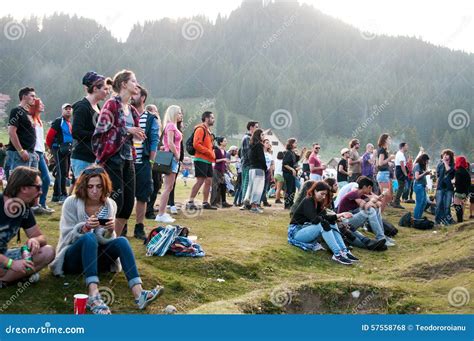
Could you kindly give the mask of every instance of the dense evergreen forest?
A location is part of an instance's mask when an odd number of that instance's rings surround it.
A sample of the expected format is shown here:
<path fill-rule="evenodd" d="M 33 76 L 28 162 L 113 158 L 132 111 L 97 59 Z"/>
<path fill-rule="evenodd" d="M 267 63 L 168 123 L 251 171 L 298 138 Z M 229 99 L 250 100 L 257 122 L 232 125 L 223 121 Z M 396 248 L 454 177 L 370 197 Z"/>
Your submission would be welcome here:
<path fill-rule="evenodd" d="M 126 42 L 118 42 L 106 28 L 87 18 L 57 14 L 43 18 L 31 18 L 18 24 L 21 36 L 12 38 L 7 34 L 12 17 L 0 17 L 0 89 L 0 93 L 11 96 L 7 110 L 17 103 L 17 90 L 24 85 L 32 85 L 48 107 L 47 120 L 56 117 L 61 103 L 78 100 L 83 94 L 81 79 L 86 71 L 94 70 L 109 77 L 122 68 L 134 69 L 138 79 L 149 91 L 153 99 L 168 98 L 183 99 L 188 98 L 208 98 L 214 101 L 221 132 L 234 133 L 230 128 L 238 115 L 256 118 L 268 127 L 279 123 L 271 122 L 273 112 L 285 115 L 279 135 L 286 137 L 295 136 L 305 141 L 322 140 L 327 136 L 338 136 L 349 139 L 357 135 L 363 142 L 372 141 L 383 131 L 391 132 L 397 141 L 406 140 L 414 146 L 422 145 L 433 153 L 444 147 L 449 147 L 472 158 L 474 153 L 472 113 L 473 103 L 474 55 L 433 45 L 412 37 L 374 36 L 326 15 L 310 6 L 293 3 L 244 3 L 227 17 L 218 17 L 214 23 L 203 17 L 185 18 L 177 20 L 163 19 L 134 26 Z"/>

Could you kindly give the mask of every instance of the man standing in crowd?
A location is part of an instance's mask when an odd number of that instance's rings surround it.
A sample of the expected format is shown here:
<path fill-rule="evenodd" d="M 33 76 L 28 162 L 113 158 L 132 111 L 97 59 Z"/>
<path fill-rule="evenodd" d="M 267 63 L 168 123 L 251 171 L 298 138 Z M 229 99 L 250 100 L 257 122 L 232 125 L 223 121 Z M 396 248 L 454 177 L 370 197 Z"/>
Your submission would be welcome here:
<path fill-rule="evenodd" d="M 408 179 L 408 172 L 407 167 L 406 154 L 408 150 L 408 143 L 402 142 L 399 146 L 399 150 L 396 154 L 395 159 L 395 175 L 398 183 L 398 187 L 394 201 L 392 207 L 400 209 L 404 209 L 404 207 L 400 205 L 400 200 L 402 195 L 405 190 L 405 186 Z"/>
<path fill-rule="evenodd" d="M 321 146 L 317 143 L 313 143 L 313 149 L 308 160 L 309 165 L 310 169 L 310 180 L 319 181 L 323 180 L 323 172 L 327 167 L 321 161 L 319 157 L 320 147 Z"/>
<path fill-rule="evenodd" d="M 52 202 L 62 203 L 67 198 L 66 181 L 69 173 L 70 165 L 70 159 L 73 139 L 72 136 L 72 126 L 71 121 L 73 110 L 71 104 L 66 103 L 62 105 L 62 116 L 54 120 L 47 134 L 46 140 L 46 144 L 52 153 L 55 161 L 56 173 L 53 192 Z"/>
<path fill-rule="evenodd" d="M 30 106 L 34 105 L 36 97 L 35 90 L 30 87 L 26 87 L 19 90 L 19 98 L 20 102 L 18 106 L 12 109 L 10 113 L 8 125 L 9 143 L 7 150 L 8 161 L 10 166 L 9 169 L 11 173 L 17 166 L 28 166 L 34 168 L 38 168 L 38 163 L 39 159 L 34 150 L 36 142 L 36 133 L 29 110 Z"/>
<path fill-rule="evenodd" d="M 100 108 L 98 103 L 106 98 L 109 93 L 109 87 L 108 83 L 109 79 L 105 79 L 105 77 L 92 71 L 86 73 L 82 80 L 84 86 L 87 94 L 84 98 L 73 104 L 74 118 L 72 122 L 72 134 L 74 141 L 74 145 L 71 157 L 71 165 L 75 179 L 78 178 L 83 170 L 95 162 L 95 156 L 92 150 L 91 138 L 95 130 L 95 125 L 99 116 Z"/>
<path fill-rule="evenodd" d="M 259 122 L 255 121 L 249 121 L 247 124 L 247 133 L 243 136 L 240 149 L 241 153 L 241 165 L 242 169 L 241 184 L 241 194 L 242 198 L 245 198 L 248 185 L 249 178 L 250 162 L 249 156 L 250 146 L 250 139 L 254 131 L 259 128 Z M 249 209 L 250 211 L 251 206 L 249 202 L 244 202 L 242 209 Z"/>
<path fill-rule="evenodd" d="M 152 164 L 155 160 L 159 138 L 159 128 L 156 116 L 145 109 L 145 104 L 148 94 L 145 88 L 138 86 L 140 93 L 132 97 L 131 103 L 137 110 L 140 115 L 139 125 L 145 133 L 146 137 L 143 141 L 134 140 L 134 146 L 136 151 L 135 168 L 135 195 L 137 200 L 136 205 L 136 223 L 134 233 L 134 238 L 145 240 L 146 236 L 144 229 L 144 220 L 148 202 L 153 189 L 152 172 Z"/>
<path fill-rule="evenodd" d="M 21 278 L 28 277 L 30 282 L 34 282 L 39 280 L 39 275 L 34 275 L 50 263 L 54 259 L 55 253 L 53 247 L 47 244 L 46 239 L 36 222 L 34 215 L 30 208 L 38 203 L 42 188 L 40 173 L 38 170 L 28 167 L 18 166 L 11 174 L 7 185 L 3 194 L 0 193 L 0 287 L 6 284 L 20 280 Z M 21 228 L 23 228 L 28 238 L 26 242 L 32 256 L 32 260 L 22 259 L 22 253 L 20 248 L 8 249 L 8 245 L 11 239 L 15 237 Z"/>
<path fill-rule="evenodd" d="M 146 219 L 155 219 L 156 215 L 154 212 L 154 207 L 157 196 L 161 188 L 162 184 L 162 173 L 158 172 L 158 170 L 154 167 L 152 167 L 152 177 L 153 189 L 146 207 L 146 213 L 145 215 Z M 160 141 L 161 131 L 161 122 L 158 109 L 155 105 L 147 105 L 145 109 L 149 113 L 155 115 L 158 126 L 158 133 L 159 135 L 157 140 Z M 158 149 L 161 145 L 158 141 Z"/>
<path fill-rule="evenodd" d="M 353 139 L 350 143 L 350 151 L 348 163 L 349 167 L 349 173 L 350 175 L 349 182 L 355 182 L 361 175 L 361 159 L 358 151 L 360 147 L 360 143 L 358 139 Z"/>
<path fill-rule="evenodd" d="M 215 118 L 213 112 L 207 111 L 202 114 L 202 123 L 196 126 L 194 130 L 194 134 L 193 145 L 196 151 L 195 156 L 194 163 L 196 182 L 192 189 L 188 204 L 187 205 L 187 209 L 194 210 L 198 208 L 194 203 L 195 198 L 202 185 L 204 184 L 203 195 L 203 203 L 202 208 L 215 210 L 218 208 L 209 204 L 209 195 L 212 184 L 213 171 L 212 164 L 215 160 L 215 155 L 213 146 L 214 142 L 214 138 L 211 129 L 215 122 Z"/>

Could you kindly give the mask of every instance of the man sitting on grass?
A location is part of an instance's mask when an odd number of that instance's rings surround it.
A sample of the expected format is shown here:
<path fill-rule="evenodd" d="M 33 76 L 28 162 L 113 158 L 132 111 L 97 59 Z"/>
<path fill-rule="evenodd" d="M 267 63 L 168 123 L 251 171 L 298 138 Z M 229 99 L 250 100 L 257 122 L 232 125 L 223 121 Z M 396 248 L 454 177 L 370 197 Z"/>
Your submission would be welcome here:
<path fill-rule="evenodd" d="M 38 203 L 39 198 L 41 194 L 41 181 L 40 172 L 36 169 L 22 166 L 18 166 L 11 174 L 7 185 L 3 194 L 0 194 L 0 287 L 4 284 L 15 282 L 25 277 L 29 277 L 30 282 L 36 282 L 39 278 L 38 272 L 52 261 L 55 255 L 54 249 L 46 243 L 46 239 L 36 222 L 34 215 L 30 208 Z M 8 244 L 12 238 L 17 235 L 20 228 L 23 228 L 28 238 L 26 242 L 32 256 L 32 260 L 22 259 L 21 249 L 17 248 L 11 249 L 7 249 Z"/>
<path fill-rule="evenodd" d="M 368 222 L 376 235 L 376 240 L 380 240 L 385 239 L 385 246 L 394 246 L 395 242 L 389 237 L 385 236 L 381 214 L 379 208 L 383 205 L 381 200 L 385 194 L 378 196 L 372 192 L 373 182 L 369 177 L 362 176 L 357 179 L 358 189 L 345 194 L 338 206 L 338 213 L 351 212 L 353 215 L 348 221 L 352 228 L 356 229 Z"/>

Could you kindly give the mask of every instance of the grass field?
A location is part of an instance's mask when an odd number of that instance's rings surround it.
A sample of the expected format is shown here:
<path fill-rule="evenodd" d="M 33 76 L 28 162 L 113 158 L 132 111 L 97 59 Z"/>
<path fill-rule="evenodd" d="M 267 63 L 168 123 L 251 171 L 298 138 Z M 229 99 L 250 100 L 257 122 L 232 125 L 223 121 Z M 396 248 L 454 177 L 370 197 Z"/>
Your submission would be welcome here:
<path fill-rule="evenodd" d="M 165 286 L 165 294 L 145 312 L 159 315 L 166 305 L 174 305 L 180 313 L 407 313 L 448 313 L 459 314 L 474 313 L 474 300 L 466 296 L 473 295 L 474 271 L 474 221 L 432 231 L 400 228 L 396 246 L 383 253 L 378 253 L 355 249 L 354 253 L 361 259 L 359 264 L 349 267 L 336 264 L 330 260 L 330 255 L 327 251 L 305 252 L 287 244 L 288 213 L 275 204 L 260 215 L 240 211 L 236 208 L 207 211 L 196 217 L 186 217 L 180 212 L 176 223 L 189 227 L 206 252 L 206 257 L 198 259 L 172 257 L 146 257 L 143 245 L 137 239 L 129 238 L 136 256 L 139 270 L 146 288 L 159 283 Z M 5 302 L 1 313 L 29 313 L 68 314 L 73 312 L 73 294 L 86 292 L 83 276 L 54 277 L 48 269 L 41 271 L 41 281 L 30 285 L 8 287 L 0 290 L 0 302 Z M 101 275 L 101 285 L 113 300 L 111 307 L 113 313 L 141 313 L 135 307 L 123 273 L 113 274 Z M 38 221 L 50 244 L 57 245 L 60 205 L 50 205 L 57 210 L 51 217 L 39 216 Z M 191 189 L 178 180 L 177 200 L 183 202 Z M 396 224 L 402 211 L 388 210 L 386 218 Z M 148 229 L 156 225 L 154 221 L 146 220 Z"/>

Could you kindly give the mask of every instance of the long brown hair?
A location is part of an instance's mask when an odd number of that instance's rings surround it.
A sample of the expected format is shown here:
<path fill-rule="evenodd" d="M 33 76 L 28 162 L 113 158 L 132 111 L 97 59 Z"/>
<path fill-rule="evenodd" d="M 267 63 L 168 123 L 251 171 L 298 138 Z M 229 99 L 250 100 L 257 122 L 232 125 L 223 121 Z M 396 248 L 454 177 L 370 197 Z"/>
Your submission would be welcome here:
<path fill-rule="evenodd" d="M 322 181 L 317 181 L 308 189 L 307 193 L 307 197 L 312 197 L 315 202 L 315 207 L 317 207 L 318 203 L 315 196 L 315 192 L 318 191 L 324 191 L 328 192 L 326 197 L 330 196 L 331 192 L 331 188 L 330 187 L 326 182 Z M 326 208 L 326 201 L 321 205 Z"/>
<path fill-rule="evenodd" d="M 263 132 L 263 130 L 259 128 L 260 129 L 255 129 L 252 136 L 251 137 L 250 141 L 250 145 L 257 145 L 258 143 L 262 143 L 262 138 L 261 136 Z"/>
<path fill-rule="evenodd" d="M 88 198 L 87 189 L 88 183 L 91 178 L 98 177 L 100 178 L 103 186 L 101 195 L 100 200 L 104 204 L 106 201 L 107 197 L 109 197 L 112 191 L 112 183 L 109 176 L 105 170 L 105 169 L 99 166 L 94 165 L 85 169 L 81 174 L 77 180 L 75 186 L 75 196 L 80 199 L 84 201 Z M 87 172 L 92 171 L 91 174 Z"/>
<path fill-rule="evenodd" d="M 389 134 L 385 133 L 381 134 L 378 140 L 378 146 L 380 147 L 384 147 L 384 145 L 385 145 L 387 141 L 390 136 Z"/>

